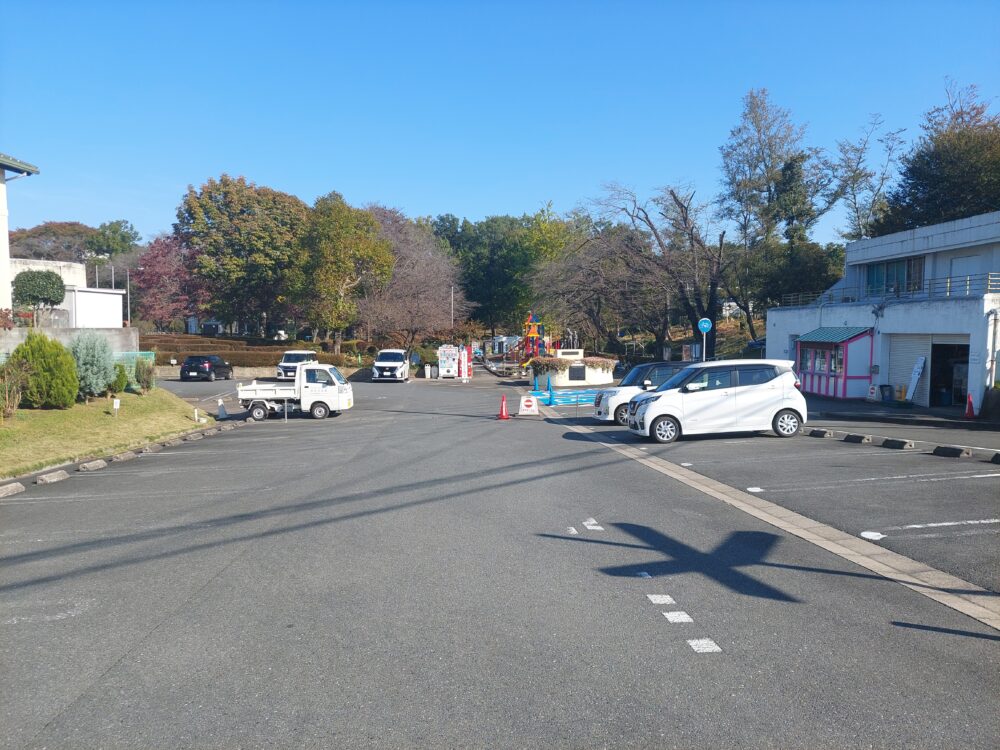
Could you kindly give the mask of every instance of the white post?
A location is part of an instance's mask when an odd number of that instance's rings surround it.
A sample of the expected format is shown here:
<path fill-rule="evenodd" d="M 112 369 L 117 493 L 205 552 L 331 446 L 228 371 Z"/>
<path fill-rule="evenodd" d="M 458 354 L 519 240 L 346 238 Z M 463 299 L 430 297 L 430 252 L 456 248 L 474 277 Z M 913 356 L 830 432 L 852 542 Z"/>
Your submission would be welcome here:
<path fill-rule="evenodd" d="M 707 338 L 707 333 L 703 331 L 703 337 L 702 358 L 702 362 L 706 361 L 707 351 L 706 352 Z"/>

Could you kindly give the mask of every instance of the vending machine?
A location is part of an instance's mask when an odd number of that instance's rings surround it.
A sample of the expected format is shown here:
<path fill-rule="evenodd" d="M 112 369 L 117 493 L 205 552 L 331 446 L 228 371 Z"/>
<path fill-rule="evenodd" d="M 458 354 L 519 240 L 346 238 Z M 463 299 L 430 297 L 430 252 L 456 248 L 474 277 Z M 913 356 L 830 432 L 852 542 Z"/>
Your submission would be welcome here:
<path fill-rule="evenodd" d="M 438 348 L 438 354 L 439 378 L 455 378 L 459 377 L 459 347 L 451 345 L 444 345 Z"/>

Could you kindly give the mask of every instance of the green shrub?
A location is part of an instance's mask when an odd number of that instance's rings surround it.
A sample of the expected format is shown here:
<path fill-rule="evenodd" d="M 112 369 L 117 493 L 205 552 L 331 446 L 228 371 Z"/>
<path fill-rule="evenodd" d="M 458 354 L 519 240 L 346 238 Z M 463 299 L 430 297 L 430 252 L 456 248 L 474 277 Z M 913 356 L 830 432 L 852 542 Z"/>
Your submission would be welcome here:
<path fill-rule="evenodd" d="M 14 349 L 10 357 L 11 361 L 25 364 L 30 371 L 22 395 L 23 401 L 31 407 L 69 408 L 75 401 L 80 387 L 73 356 L 62 344 L 32 330 L 24 342 Z"/>
<path fill-rule="evenodd" d="M 143 358 L 138 358 L 135 363 L 135 376 L 141 393 L 146 394 L 155 387 L 155 369 L 154 364 Z"/>
<path fill-rule="evenodd" d="M 79 382 L 79 391 L 86 401 L 91 397 L 104 393 L 115 379 L 116 375 L 111 348 L 106 338 L 93 331 L 85 331 L 74 338 L 69 347 L 76 364 L 76 369 Z"/>
<path fill-rule="evenodd" d="M 129 375 L 126 368 L 123 364 L 119 363 L 114 365 L 115 375 L 114 379 L 109 389 L 114 393 L 121 393 L 125 391 L 129 383 Z"/>

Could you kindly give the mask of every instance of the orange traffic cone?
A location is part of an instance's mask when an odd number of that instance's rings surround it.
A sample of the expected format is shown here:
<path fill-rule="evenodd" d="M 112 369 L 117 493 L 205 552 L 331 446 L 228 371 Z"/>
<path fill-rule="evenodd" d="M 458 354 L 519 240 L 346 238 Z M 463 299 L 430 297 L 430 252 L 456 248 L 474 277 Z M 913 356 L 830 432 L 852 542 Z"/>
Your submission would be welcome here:
<path fill-rule="evenodd" d="M 971 392 L 967 397 L 967 403 L 964 417 L 967 419 L 975 419 L 975 414 Z"/>
<path fill-rule="evenodd" d="M 501 399 L 500 412 L 497 419 L 502 420 L 506 420 L 510 419 L 508 412 L 506 400 L 506 396 L 504 394 Z"/>

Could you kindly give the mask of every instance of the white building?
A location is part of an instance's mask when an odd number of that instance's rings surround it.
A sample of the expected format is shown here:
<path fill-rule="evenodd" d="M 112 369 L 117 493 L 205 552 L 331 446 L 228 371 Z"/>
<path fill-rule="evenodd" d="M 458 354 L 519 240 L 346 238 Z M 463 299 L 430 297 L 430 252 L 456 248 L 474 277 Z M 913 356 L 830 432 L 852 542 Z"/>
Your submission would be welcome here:
<path fill-rule="evenodd" d="M 0 153 L 0 309 L 12 309 L 12 290 L 13 276 L 11 272 L 9 249 L 9 225 L 6 187 L 7 183 L 18 178 L 38 174 L 38 168 L 32 165 Z M 13 176 L 7 177 L 8 171 Z"/>
<path fill-rule="evenodd" d="M 844 278 L 826 292 L 786 296 L 781 306 L 767 311 L 767 357 L 794 359 L 805 391 L 837 398 L 865 398 L 871 385 L 909 389 L 906 398 L 922 406 L 965 404 L 970 393 L 976 413 L 980 411 L 985 389 L 998 381 L 996 360 L 1000 323 L 1000 211 L 964 219 L 847 244 Z"/>

